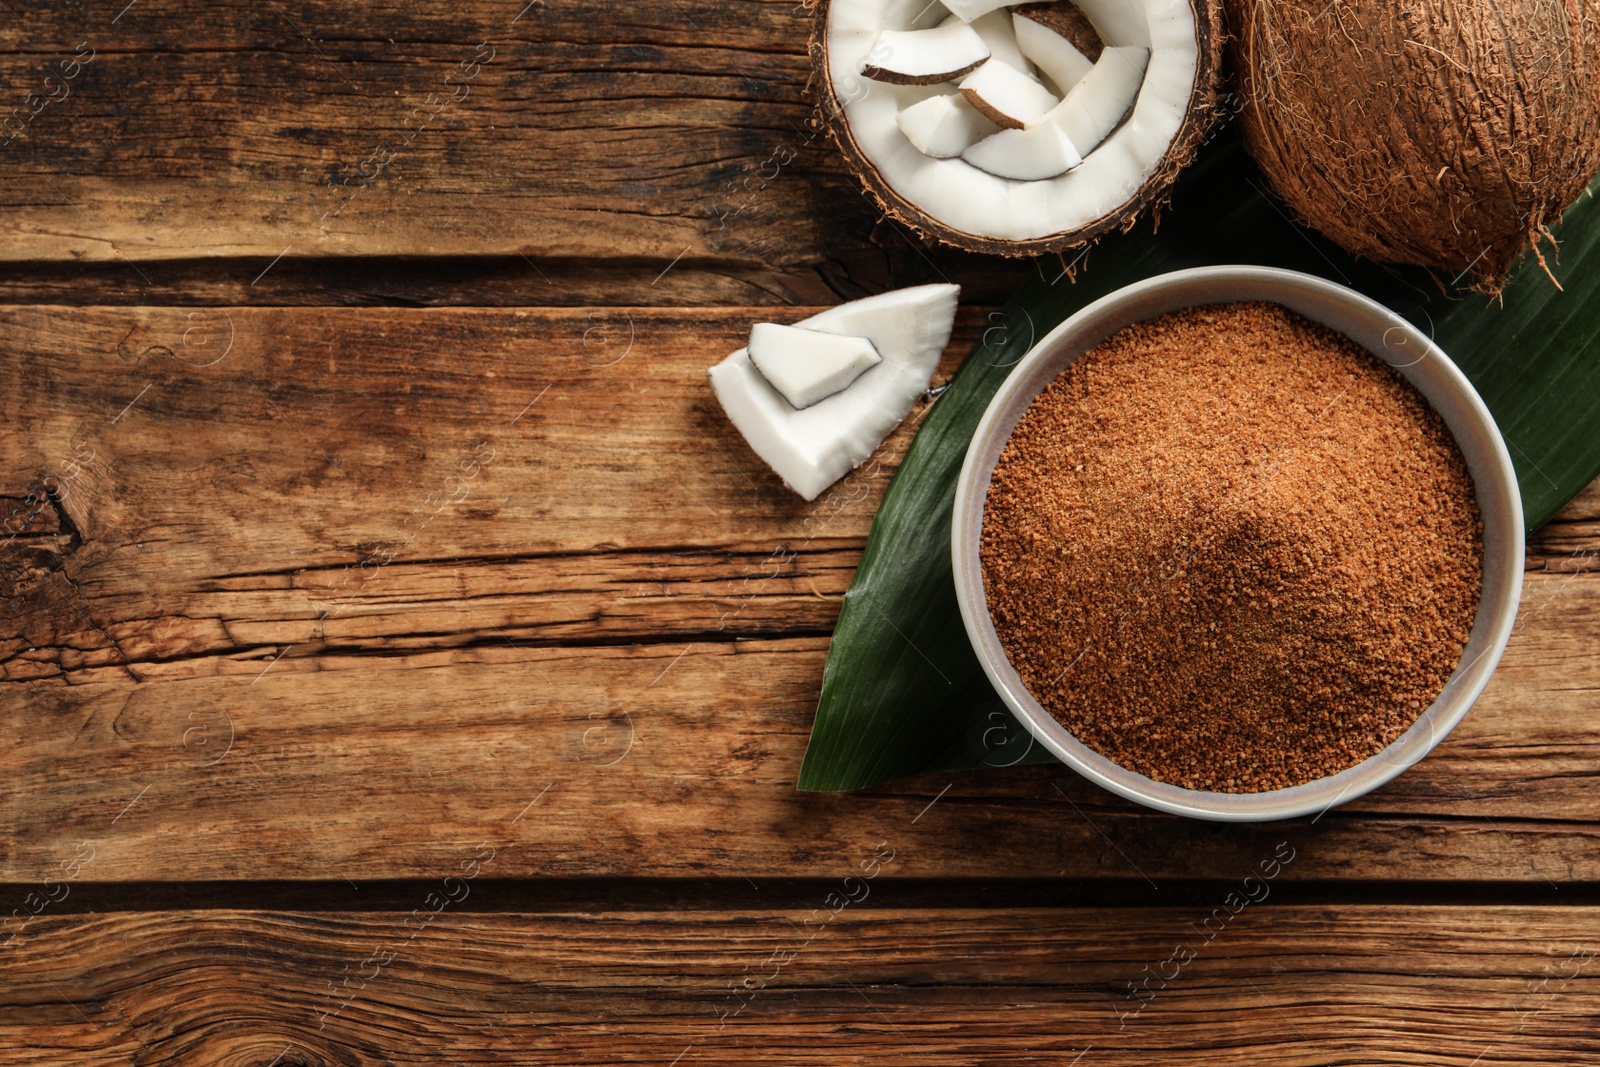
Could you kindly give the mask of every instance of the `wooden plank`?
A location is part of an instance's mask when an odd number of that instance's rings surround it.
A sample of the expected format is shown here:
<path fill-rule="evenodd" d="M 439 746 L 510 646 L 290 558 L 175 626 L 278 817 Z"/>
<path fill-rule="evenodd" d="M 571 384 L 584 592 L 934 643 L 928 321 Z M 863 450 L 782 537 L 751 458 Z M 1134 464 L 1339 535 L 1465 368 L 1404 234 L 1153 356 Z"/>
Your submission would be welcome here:
<path fill-rule="evenodd" d="M 805 122 L 803 18 L 781 4 L 753 2 L 728 19 L 697 3 L 680 15 L 652 6 L 537 7 L 517 23 L 515 5 L 377 5 L 354 11 L 321 5 L 249 9 L 174 6 L 133 12 L 112 26 L 116 6 L 8 21 L 7 84 L 42 83 L 61 62 L 82 67 L 61 98 L 30 119 L 8 147 L 16 172 L 44 171 L 4 201 L 16 225 L 7 256 L 22 259 L 275 255 L 288 244 L 299 254 L 515 254 L 614 258 L 617 251 L 666 261 L 683 249 L 721 258 L 707 224 L 719 215 L 712 171 L 732 180 L 746 160 L 754 166 L 788 121 Z M 770 198 L 771 249 L 807 228 L 804 197 Z M 164 99 L 181 102 L 181 123 L 170 109 L 128 104 Z M 759 93 L 785 103 L 755 108 Z"/>
<path fill-rule="evenodd" d="M 859 490 L 805 502 L 783 488 L 730 427 L 705 382 L 705 369 L 742 343 L 753 321 L 773 316 L 770 309 L 665 310 L 640 308 L 552 310 L 0 308 L 4 350 L 21 386 L 3 396 L 5 493 L 19 498 L 49 477 L 65 484 L 63 503 L 85 541 L 76 551 L 81 578 L 104 594 L 144 589 L 148 571 L 212 577 L 344 565 L 357 545 L 380 549 L 411 542 L 405 557 L 485 557 L 647 546 L 723 546 L 820 528 L 864 531 L 873 506 Z M 985 324 L 980 311 L 967 314 L 935 383 L 952 371 Z M 430 494 L 465 495 L 412 540 Z M 183 539 L 153 536 L 165 521 L 185 525 Z M 910 420 L 885 451 L 896 456 L 911 429 Z M 777 316 L 792 321 L 818 309 L 796 308 Z"/>
<path fill-rule="evenodd" d="M 1593 572 L 1600 563 L 1600 501 L 1600 479 L 1591 484 L 1548 523 L 1528 538 L 1528 554 L 1529 568 L 1544 573 L 1566 575 Z"/>
<path fill-rule="evenodd" d="M 639 876 L 723 878 L 824 875 L 861 840 L 899 833 L 902 876 L 1149 879 L 1231 878 L 1270 842 L 1289 837 L 1302 856 L 1291 877 L 1322 880 L 1600 881 L 1600 828 L 1586 811 L 1554 806 L 1535 778 L 1545 761 L 1568 770 L 1547 775 L 1564 785 L 1591 764 L 1544 753 L 1511 764 L 1512 779 L 1473 769 L 1465 753 L 1442 754 L 1409 773 L 1430 786 L 1405 785 L 1436 817 L 1360 804 L 1286 826 L 1226 827 L 1155 815 L 1115 802 L 1060 767 L 926 776 L 859 796 L 794 793 L 826 645 L 816 639 L 691 643 L 588 649 L 528 649 L 497 642 L 456 650 L 218 660 L 212 677 L 151 677 L 134 686 L 108 669 L 82 685 L 17 685 L 6 709 L 13 736 L 4 755 L 9 788 L 0 808 L 0 878 L 16 883 L 40 879 L 80 840 L 97 848 L 96 881 L 287 879 L 333 882 L 424 876 L 476 841 L 515 839 L 498 868 L 505 877 Z"/>
<path fill-rule="evenodd" d="M 251 306 L 519 307 L 532 305 L 593 308 L 610 306 L 697 307 L 788 305 L 827 305 L 911 284 L 948 281 L 962 285 L 964 303 L 1001 306 L 1028 275 L 1043 269 L 1027 261 L 965 258 L 895 240 L 844 263 L 823 262 L 804 270 L 684 266 L 646 260 L 622 265 L 581 260 L 540 262 L 554 284 L 545 284 L 528 260 L 517 256 L 435 257 L 398 260 L 284 256 L 254 285 L 270 258 L 141 261 L 137 271 L 121 262 L 0 262 L 0 304 Z"/>
<path fill-rule="evenodd" d="M 143 660 L 274 655 L 289 645 L 417 647 L 441 647 L 506 636 L 545 642 L 828 630 L 878 497 L 925 406 L 863 467 L 812 504 L 785 490 L 726 421 L 705 383 L 704 368 L 738 345 L 762 310 L 419 311 L 138 308 L 0 310 L 6 353 L 23 386 L 0 397 L 0 494 L 7 525 L 0 551 L 11 628 L 0 640 L 0 669 L 9 679 L 62 678 L 76 669 L 120 665 L 127 677 L 144 677 Z M 939 378 L 951 372 L 986 321 L 981 310 L 966 314 Z"/>
<path fill-rule="evenodd" d="M 0 26 L 0 82 L 15 88 L 1 110 L 0 214 L 7 232 L 0 261 L 15 263 L 119 263 L 122 290 L 160 289 L 146 263 L 220 259 L 233 288 L 272 292 L 278 258 L 498 257 L 520 266 L 521 302 L 568 303 L 575 288 L 597 303 L 605 283 L 568 278 L 601 263 L 620 270 L 642 291 L 671 262 L 686 278 L 659 283 L 675 302 L 747 302 L 753 288 L 784 302 L 828 300 L 822 278 L 884 289 L 891 260 L 932 281 L 942 271 L 995 272 L 993 259 L 925 251 L 901 225 L 881 220 L 815 123 L 805 48 L 810 15 L 789 0 L 655 4 L 442 2 L 213 6 L 196 0 L 131 7 L 113 2 L 19 12 Z"/>
<path fill-rule="evenodd" d="M 59 677 L 75 669 L 184 657 L 273 655 L 290 644 L 341 649 L 452 647 L 504 633 L 519 640 L 574 643 L 698 635 L 817 633 L 829 630 L 878 498 L 921 410 L 873 460 L 812 505 L 787 493 L 726 422 L 705 384 L 703 368 L 737 345 L 761 309 L 408 310 L 0 308 L 3 350 L 20 383 L 0 399 L 0 498 L 10 614 L 16 625 L 0 665 L 10 678 Z M 1600 529 L 1592 519 L 1600 492 L 1590 491 L 1533 545 L 1528 615 L 1570 614 L 1573 648 L 1582 648 Z M 946 379 L 987 323 L 985 309 L 967 310 L 936 381 Z"/>
<path fill-rule="evenodd" d="M 879 495 L 911 430 L 815 506 L 797 500 L 760 469 L 706 392 L 703 366 L 736 344 L 756 311 L 562 310 L 8 309 L 0 315 L 17 386 L 0 397 L 0 493 L 8 498 L 0 693 L 13 733 L 0 758 L 9 787 L 0 803 L 0 880 L 34 880 L 78 839 L 99 842 L 99 881 L 194 879 L 359 880 L 422 876 L 443 857 L 500 829 L 548 785 L 546 817 L 517 824 L 531 848 L 506 862 L 507 875 L 809 876 L 856 840 L 911 821 L 938 798 L 901 870 L 918 876 L 1228 878 L 1276 829 L 1223 828 L 1146 814 L 1099 793 L 1057 767 L 926 776 L 855 797 L 793 794 L 831 628 Z M 1600 699 L 1597 501 L 1594 488 L 1534 542 L 1523 624 L 1482 703 L 1437 753 L 1382 792 L 1296 829 L 1304 856 L 1293 878 L 1600 881 L 1600 749 L 1588 728 Z M 986 320 L 969 313 L 940 373 L 948 373 Z"/>
<path fill-rule="evenodd" d="M 905 910 L 879 903 L 893 888 L 854 879 L 818 896 L 815 908 L 772 911 L 510 915 L 466 912 L 484 890 L 443 875 L 417 889 L 418 910 L 407 913 L 190 912 L 39 916 L 0 952 L 0 1064 L 304 1064 L 517 1063 L 962 1063 L 1207 1064 L 1567 1065 L 1600 1056 L 1600 969 L 1592 936 L 1600 911 L 1589 907 L 1302 907 L 1262 903 L 1189 909 Z"/>

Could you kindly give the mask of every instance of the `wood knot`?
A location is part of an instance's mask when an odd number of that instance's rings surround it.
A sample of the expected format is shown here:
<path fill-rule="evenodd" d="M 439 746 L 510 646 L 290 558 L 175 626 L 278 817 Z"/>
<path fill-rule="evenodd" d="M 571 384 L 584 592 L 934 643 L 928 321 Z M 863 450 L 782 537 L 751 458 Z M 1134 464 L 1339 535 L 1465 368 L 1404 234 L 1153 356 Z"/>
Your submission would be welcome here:
<path fill-rule="evenodd" d="M 37 484 L 21 497 L 0 496 L 0 598 L 13 599 L 34 588 L 49 575 L 61 569 L 67 558 L 83 544 L 82 537 L 63 504 L 58 485 L 46 480 Z"/>

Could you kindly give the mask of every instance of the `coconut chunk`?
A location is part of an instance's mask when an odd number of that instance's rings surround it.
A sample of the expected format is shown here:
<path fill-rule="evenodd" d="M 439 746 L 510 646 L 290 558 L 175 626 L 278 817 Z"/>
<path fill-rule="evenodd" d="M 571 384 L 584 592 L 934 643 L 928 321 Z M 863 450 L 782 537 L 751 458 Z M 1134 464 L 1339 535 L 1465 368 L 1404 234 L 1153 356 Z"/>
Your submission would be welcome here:
<path fill-rule="evenodd" d="M 933 158 L 940 159 L 957 157 L 971 145 L 997 132 L 999 127 L 970 104 L 961 93 L 951 93 L 926 99 L 900 111 L 895 120 L 908 140 L 920 151 Z"/>
<path fill-rule="evenodd" d="M 968 22 L 972 22 L 985 15 L 1008 6 L 1016 0 L 944 0 L 944 6 L 959 18 Z"/>
<path fill-rule="evenodd" d="M 1152 42 L 1149 18 L 1144 3 L 1127 0 L 1072 0 L 1088 19 L 1107 46 L 1135 46 L 1150 47 Z"/>
<path fill-rule="evenodd" d="M 962 159 L 986 172 L 1005 179 L 1029 181 L 1053 178 L 1080 165 L 1085 157 L 1103 141 L 1134 105 L 1140 91 L 1149 50 L 1137 47 L 1106 47 L 1100 59 L 1060 104 L 1039 120 L 1030 123 L 1023 129 L 1006 129 L 963 150 Z"/>
<path fill-rule="evenodd" d="M 1025 72 L 1029 71 L 1029 64 L 1019 47 L 1010 13 L 1003 9 L 997 9 L 972 20 L 969 25 L 978 34 L 990 51 L 990 58 L 1007 64 Z M 951 15 L 944 22 L 960 21 L 959 16 Z"/>
<path fill-rule="evenodd" d="M 1013 14 L 1030 20 L 1066 39 L 1092 63 L 1097 60 L 1106 43 L 1094 25 L 1075 3 L 1044 2 L 1023 4 L 1012 9 Z"/>
<path fill-rule="evenodd" d="M 1044 117 L 1061 101 L 1037 80 L 1016 68 L 1000 62 L 990 61 L 978 68 L 960 82 L 960 91 L 974 107 L 1001 127 L 1017 129 Z"/>
<path fill-rule="evenodd" d="M 748 345 L 749 359 L 763 377 L 779 391 L 795 409 L 804 409 L 848 387 L 865 371 L 882 360 L 868 338 L 830 334 L 786 325 L 759 322 L 752 329 Z"/>
<path fill-rule="evenodd" d="M 1013 14 L 1014 37 L 1020 52 L 1047 79 L 1063 94 L 1067 93 L 1093 69 L 1093 61 L 1067 38 L 1038 22 L 1021 14 Z"/>
<path fill-rule="evenodd" d="M 951 21 L 929 29 L 913 30 L 884 30 L 879 34 L 860 71 L 867 78 L 895 84 L 926 85 L 955 80 L 984 64 L 991 54 L 978 32 L 962 21 Z"/>
<path fill-rule="evenodd" d="M 707 371 L 711 386 L 727 415 L 757 454 L 795 491 L 810 501 L 854 467 L 864 462 L 904 417 L 928 385 L 951 333 L 960 290 L 956 285 L 936 284 L 895 291 L 837 306 L 794 325 L 805 330 L 868 339 L 882 359 L 846 388 L 802 410 L 796 410 L 753 364 L 748 349 L 741 349 Z"/>
<path fill-rule="evenodd" d="M 996 177 L 1020 181 L 1034 181 L 1057 177 L 1082 163 L 1082 156 L 1058 123 L 1042 122 L 1023 129 L 1005 129 L 972 145 L 961 154 L 963 160 Z"/>
<path fill-rule="evenodd" d="M 1112 46 L 1104 49 L 1100 59 L 1045 121 L 1060 126 L 1082 154 L 1087 155 L 1113 130 L 1134 105 L 1139 95 L 1150 53 L 1146 47 Z"/>

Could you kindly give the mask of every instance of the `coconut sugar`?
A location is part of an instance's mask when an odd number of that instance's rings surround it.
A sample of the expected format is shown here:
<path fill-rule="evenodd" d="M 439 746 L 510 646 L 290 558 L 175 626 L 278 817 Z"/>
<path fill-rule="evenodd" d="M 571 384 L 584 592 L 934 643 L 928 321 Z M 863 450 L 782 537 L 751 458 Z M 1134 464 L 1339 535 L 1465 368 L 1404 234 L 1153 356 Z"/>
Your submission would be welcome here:
<path fill-rule="evenodd" d="M 1375 754 L 1411 725 L 1434 700 L 1457 665 L 1472 625 L 1481 589 L 1482 528 L 1466 466 L 1442 420 L 1403 377 L 1347 338 L 1270 303 L 1242 303 L 1185 310 L 1124 329 L 1075 361 L 1031 404 L 1002 453 L 987 495 L 980 552 L 988 602 L 1001 643 L 1031 693 L 1076 737 L 1113 761 L 1156 780 L 1190 788 L 1243 794 L 1291 786 L 1336 773 Z"/>

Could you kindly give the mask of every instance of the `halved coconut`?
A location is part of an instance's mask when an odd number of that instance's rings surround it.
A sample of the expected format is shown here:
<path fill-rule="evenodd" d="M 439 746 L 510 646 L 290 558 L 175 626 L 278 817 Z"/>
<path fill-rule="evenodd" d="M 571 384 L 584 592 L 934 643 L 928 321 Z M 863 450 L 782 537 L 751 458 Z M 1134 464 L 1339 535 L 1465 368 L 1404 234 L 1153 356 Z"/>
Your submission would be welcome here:
<path fill-rule="evenodd" d="M 1132 108 L 1078 165 L 1052 177 L 1028 180 L 999 177 L 962 158 L 930 158 L 913 144 L 896 119 L 905 107 L 927 96 L 860 78 L 869 53 L 883 32 L 927 28 L 946 18 L 945 9 L 927 0 L 820 0 L 811 48 L 826 121 L 847 162 L 886 213 L 922 233 L 949 244 L 976 251 L 1012 255 L 1031 255 L 1080 245 L 1112 230 L 1127 227 L 1148 207 L 1160 202 L 1181 169 L 1188 164 L 1220 113 L 1221 0 L 1078 0 L 1078 6 L 1108 48 L 1149 48 L 1149 58 Z M 948 11 L 974 20 L 1006 5 L 949 3 Z M 1052 170 L 1056 160 L 1044 159 L 1015 170 L 1028 173 Z M 1040 134 L 1036 139 L 1065 159 L 1058 141 Z"/>

